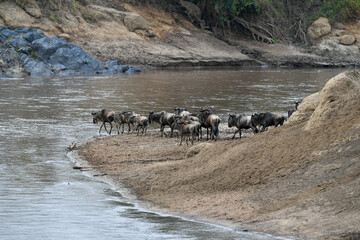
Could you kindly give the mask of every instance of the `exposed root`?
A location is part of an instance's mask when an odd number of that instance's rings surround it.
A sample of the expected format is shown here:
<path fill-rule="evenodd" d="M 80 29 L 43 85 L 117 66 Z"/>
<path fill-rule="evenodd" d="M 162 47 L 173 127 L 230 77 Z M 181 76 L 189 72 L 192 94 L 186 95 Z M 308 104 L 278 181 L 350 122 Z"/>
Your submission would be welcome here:
<path fill-rule="evenodd" d="M 247 31 L 249 31 L 252 36 L 254 40 L 263 42 L 271 44 L 275 43 L 274 42 L 272 34 L 267 30 L 264 27 L 250 23 L 245 20 L 237 17 L 233 20 L 243 26 Z M 263 31 L 270 36 L 267 36 L 261 32 L 259 31 Z"/>

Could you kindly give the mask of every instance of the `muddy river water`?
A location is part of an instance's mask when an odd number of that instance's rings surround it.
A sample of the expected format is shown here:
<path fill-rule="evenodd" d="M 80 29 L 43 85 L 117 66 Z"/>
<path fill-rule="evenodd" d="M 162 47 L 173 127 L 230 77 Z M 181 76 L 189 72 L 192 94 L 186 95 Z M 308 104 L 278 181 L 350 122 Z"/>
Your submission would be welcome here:
<path fill-rule="evenodd" d="M 174 107 L 185 107 L 192 112 L 196 112 L 202 107 L 210 107 L 225 121 L 229 112 L 246 113 L 267 111 L 285 113 L 294 106 L 293 102 L 321 89 L 329 78 L 342 71 L 341 69 L 256 69 L 208 69 L 154 70 L 135 75 L 50 77 L 0 79 L 0 239 L 186 239 L 276 239 L 272 236 L 233 230 L 174 216 L 161 214 L 140 208 L 107 183 L 100 181 L 72 168 L 74 164 L 64 150 L 73 141 L 81 143 L 98 137 L 98 126 L 92 123 L 91 111 L 106 108 L 116 111 L 133 110 L 146 115 L 151 109 L 173 111 Z"/>

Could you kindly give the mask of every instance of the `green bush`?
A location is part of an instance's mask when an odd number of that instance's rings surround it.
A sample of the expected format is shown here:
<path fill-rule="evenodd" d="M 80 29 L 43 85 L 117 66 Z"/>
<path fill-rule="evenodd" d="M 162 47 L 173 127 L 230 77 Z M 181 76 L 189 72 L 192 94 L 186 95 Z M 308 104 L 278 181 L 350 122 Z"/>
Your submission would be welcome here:
<path fill-rule="evenodd" d="M 360 16 L 360 0 L 324 0 L 321 5 L 318 14 L 313 18 L 315 19 L 322 16 L 328 18 L 331 24 L 337 21 L 345 21 L 343 22 L 349 21 L 355 19 Z"/>

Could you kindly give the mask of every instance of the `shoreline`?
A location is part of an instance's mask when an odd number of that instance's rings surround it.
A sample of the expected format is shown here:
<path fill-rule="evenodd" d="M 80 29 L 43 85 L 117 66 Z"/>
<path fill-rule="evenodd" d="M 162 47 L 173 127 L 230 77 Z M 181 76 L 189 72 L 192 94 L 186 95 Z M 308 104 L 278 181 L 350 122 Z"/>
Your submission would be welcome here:
<path fill-rule="evenodd" d="M 125 187 L 121 182 L 116 181 L 107 175 L 102 175 L 103 173 L 98 171 L 98 168 L 91 166 L 93 165 L 79 155 L 79 149 L 81 149 L 83 145 L 96 141 L 100 139 L 105 139 L 112 136 L 105 136 L 107 137 L 96 138 L 82 143 L 73 150 L 67 152 L 66 155 L 74 165 L 73 167 L 85 167 L 90 170 L 85 170 L 79 169 L 85 176 L 108 184 L 113 190 L 121 194 L 122 198 L 121 201 L 125 201 L 128 203 L 134 204 L 135 208 L 141 211 L 154 213 L 163 216 L 169 216 L 178 218 L 187 221 L 204 224 L 244 234 L 248 234 L 252 236 L 267 237 L 271 237 L 272 239 L 287 240 L 295 240 L 299 238 L 291 236 L 291 237 L 280 236 L 253 230 L 251 224 L 241 224 L 241 226 L 230 221 L 226 221 L 214 218 L 211 218 L 195 214 L 171 211 L 170 209 L 160 207 L 148 201 L 139 199 L 137 195 L 133 193 L 133 189 Z"/>

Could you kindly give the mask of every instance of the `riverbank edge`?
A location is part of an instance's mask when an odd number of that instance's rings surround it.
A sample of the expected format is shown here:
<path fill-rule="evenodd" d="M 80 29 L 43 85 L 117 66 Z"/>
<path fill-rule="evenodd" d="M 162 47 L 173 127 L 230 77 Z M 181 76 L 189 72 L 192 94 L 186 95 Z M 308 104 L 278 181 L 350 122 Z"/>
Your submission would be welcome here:
<path fill-rule="evenodd" d="M 234 222 L 219 219 L 212 217 L 206 217 L 202 215 L 182 212 L 172 211 L 169 209 L 161 207 L 147 200 L 140 200 L 132 188 L 124 186 L 121 182 L 117 181 L 101 172 L 83 157 L 79 153 L 79 151 L 85 144 L 92 143 L 101 139 L 107 139 L 113 136 L 106 136 L 92 139 L 79 144 L 73 151 L 67 151 L 66 156 L 74 165 L 73 169 L 81 168 L 85 166 L 87 170 L 80 170 L 84 175 L 92 179 L 103 182 L 110 185 L 112 189 L 121 194 L 124 200 L 133 204 L 138 209 L 158 214 L 162 216 L 167 215 L 189 221 L 191 221 L 226 229 L 230 231 L 241 232 L 245 234 L 249 234 L 261 237 L 269 237 L 281 240 L 299 240 L 301 239 L 294 236 L 278 236 L 276 235 L 258 231 L 259 229 L 248 223 L 235 224 Z"/>

